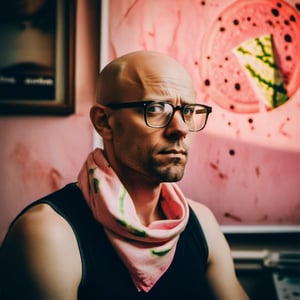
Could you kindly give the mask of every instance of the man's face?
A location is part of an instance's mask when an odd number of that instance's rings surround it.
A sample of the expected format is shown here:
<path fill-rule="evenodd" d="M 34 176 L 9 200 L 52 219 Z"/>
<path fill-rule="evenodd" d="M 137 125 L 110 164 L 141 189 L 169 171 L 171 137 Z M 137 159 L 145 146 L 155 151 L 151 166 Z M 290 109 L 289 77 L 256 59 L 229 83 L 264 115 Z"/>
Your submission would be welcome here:
<path fill-rule="evenodd" d="M 177 181 L 182 178 L 187 160 L 188 150 L 191 139 L 187 137 L 188 129 L 181 116 L 180 112 L 176 111 L 169 125 L 164 128 L 151 128 L 146 125 L 144 119 L 144 111 L 141 106 L 140 108 L 130 108 L 114 110 L 109 108 L 110 124 L 112 131 L 112 139 L 110 142 L 110 153 L 109 157 L 114 168 L 120 177 L 128 176 L 132 179 L 138 180 L 142 178 L 156 183 Z M 175 106 L 194 102 L 194 95 L 190 83 L 185 77 L 168 70 L 167 72 L 161 71 L 158 75 L 154 72 L 145 76 L 152 79 L 143 82 L 142 86 L 143 92 L 143 100 L 165 101 L 171 103 Z M 125 96 L 117 102 L 131 102 L 140 101 Z M 141 89 L 136 93 L 141 95 Z"/>
<path fill-rule="evenodd" d="M 144 176 L 155 181 L 163 182 L 177 181 L 182 178 L 187 159 L 189 142 L 188 144 L 186 137 L 187 133 L 187 128 L 182 119 L 179 112 L 176 113 L 173 119 L 167 128 L 149 128 L 145 123 L 142 108 L 133 108 L 114 111 L 115 118 L 114 125 L 114 130 L 112 142 L 113 154 L 117 164 L 117 168 L 124 174 L 129 173 L 136 173 L 137 176 Z"/>

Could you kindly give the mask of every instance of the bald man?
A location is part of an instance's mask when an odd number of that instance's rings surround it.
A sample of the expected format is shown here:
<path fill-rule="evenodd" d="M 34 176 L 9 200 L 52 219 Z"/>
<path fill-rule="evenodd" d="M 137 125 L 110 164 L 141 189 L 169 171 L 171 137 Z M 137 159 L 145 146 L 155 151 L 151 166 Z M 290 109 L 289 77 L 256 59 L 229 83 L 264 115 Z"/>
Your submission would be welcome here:
<path fill-rule="evenodd" d="M 78 181 L 70 184 L 52 194 L 34 202 L 18 215 L 10 227 L 1 249 L 1 299 L 43 299 L 47 300 L 98 299 L 205 299 L 243 300 L 248 298 L 236 277 L 229 247 L 211 211 L 203 205 L 186 198 L 175 182 L 182 178 L 187 161 L 191 136 L 205 127 L 212 107 L 196 103 L 192 81 L 186 70 L 171 57 L 153 51 L 138 51 L 123 56 L 109 63 L 99 75 L 97 90 L 97 101 L 90 111 L 91 122 L 103 141 L 103 149 L 96 149 L 89 154 L 78 176 Z"/>

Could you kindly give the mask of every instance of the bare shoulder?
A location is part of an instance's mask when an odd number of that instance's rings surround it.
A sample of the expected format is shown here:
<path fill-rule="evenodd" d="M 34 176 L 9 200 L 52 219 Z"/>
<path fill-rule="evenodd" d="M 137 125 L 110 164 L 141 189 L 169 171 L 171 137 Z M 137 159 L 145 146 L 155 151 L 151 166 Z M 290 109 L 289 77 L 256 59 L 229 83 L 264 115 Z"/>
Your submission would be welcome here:
<path fill-rule="evenodd" d="M 18 218 L 11 228 L 2 246 L 0 259 L 4 266 L 5 271 L 7 275 L 5 280 L 8 286 L 13 286 L 28 295 L 39 295 L 40 299 L 54 298 L 59 299 L 71 299 L 66 293 L 72 294 L 77 293 L 77 288 L 81 278 L 81 261 L 76 239 L 74 234 L 69 224 L 47 204 L 41 204 L 31 208 Z M 70 289 L 66 292 L 67 286 Z"/>
<path fill-rule="evenodd" d="M 10 234 L 26 235 L 23 237 L 29 237 L 34 234 L 37 238 L 37 234 L 41 232 L 44 234 L 48 232 L 50 234 L 53 230 L 58 229 L 66 229 L 66 227 L 63 220 L 49 205 L 45 204 L 39 204 L 29 209 L 22 215 L 16 220 L 11 229 Z M 51 229 L 52 230 L 46 230 Z"/>
<path fill-rule="evenodd" d="M 195 201 L 191 199 L 188 199 L 188 202 L 191 207 L 195 213 L 200 222 L 202 226 L 207 227 L 208 225 L 211 226 L 219 228 L 219 225 L 212 211 L 205 205 L 199 202 Z"/>
<path fill-rule="evenodd" d="M 225 248 L 228 253 L 229 249 L 223 233 L 219 224 L 213 212 L 208 207 L 203 204 L 190 199 L 188 201 L 191 207 L 195 213 L 200 223 L 205 235 L 208 244 L 209 250 L 209 258 L 211 259 L 215 252 L 219 249 L 223 249 L 224 252 Z"/>
<path fill-rule="evenodd" d="M 36 246 L 40 244 L 47 246 L 50 249 L 55 246 L 59 245 L 62 250 L 71 243 L 72 246 L 75 241 L 73 232 L 69 224 L 47 204 L 40 204 L 31 208 L 17 219 L 10 230 L 6 240 L 7 247 L 12 243 L 22 243 L 23 247 L 33 247 L 32 251 L 38 251 L 42 248 Z"/>
<path fill-rule="evenodd" d="M 205 212 L 210 211 L 210 209 L 208 207 L 201 203 L 191 199 L 187 199 L 190 206 L 192 207 L 196 214 L 201 214 Z"/>
<path fill-rule="evenodd" d="M 215 299 L 233 299 L 248 300 L 248 297 L 238 281 L 236 275 L 229 245 L 212 211 L 207 206 L 189 199 L 188 201 L 191 207 L 194 211 L 203 229 L 207 242 L 209 251 L 207 279 L 215 297 Z"/>

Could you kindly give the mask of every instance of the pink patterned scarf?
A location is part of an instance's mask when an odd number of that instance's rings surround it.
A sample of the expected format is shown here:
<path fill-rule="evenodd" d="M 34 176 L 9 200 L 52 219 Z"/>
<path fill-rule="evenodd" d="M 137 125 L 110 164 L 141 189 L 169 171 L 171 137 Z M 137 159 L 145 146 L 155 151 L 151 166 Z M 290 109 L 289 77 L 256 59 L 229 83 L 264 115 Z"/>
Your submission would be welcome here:
<path fill-rule="evenodd" d="M 103 154 L 102 150 L 96 148 L 88 157 L 78 176 L 78 185 L 94 215 L 95 219 L 102 224 L 109 239 L 124 263 L 128 269 L 133 281 L 138 289 L 147 292 L 152 288 L 159 278 L 163 275 L 170 265 L 174 256 L 179 235 L 184 229 L 187 223 L 189 214 L 188 204 L 177 185 L 172 183 L 163 183 L 162 186 L 160 204 L 166 219 L 152 222 L 149 226 L 145 226 L 139 221 L 133 201 L 115 173 L 109 165 Z"/>

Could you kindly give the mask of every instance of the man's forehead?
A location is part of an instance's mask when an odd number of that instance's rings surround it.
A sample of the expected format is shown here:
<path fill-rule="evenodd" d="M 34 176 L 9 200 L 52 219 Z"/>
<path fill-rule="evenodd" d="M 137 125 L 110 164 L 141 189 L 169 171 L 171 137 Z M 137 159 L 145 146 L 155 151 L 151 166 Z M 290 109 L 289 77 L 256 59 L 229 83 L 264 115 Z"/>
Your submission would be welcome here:
<path fill-rule="evenodd" d="M 154 77 L 159 78 L 163 77 L 170 78 L 170 80 L 175 80 L 180 78 L 184 78 L 189 79 L 187 72 L 176 60 L 164 54 L 155 52 L 147 51 L 140 51 L 121 57 L 120 60 L 116 59 L 116 63 L 119 67 L 120 77 L 125 76 L 131 77 L 134 79 L 137 74 L 139 75 L 138 78 L 149 77 L 149 78 Z"/>
<path fill-rule="evenodd" d="M 142 51 L 126 55 L 114 61 L 105 68 L 101 75 L 103 83 L 99 96 L 106 97 L 110 94 L 114 94 L 114 98 L 120 101 L 129 101 L 133 99 L 142 99 L 154 97 L 159 95 L 174 98 L 184 98 L 193 101 L 194 94 L 194 90 L 192 82 L 186 70 L 174 59 L 164 54 L 146 51 Z"/>

